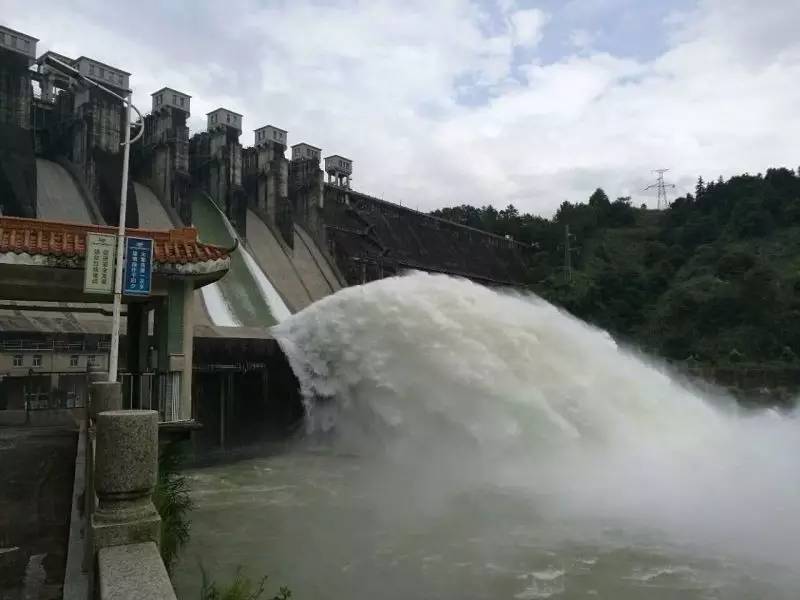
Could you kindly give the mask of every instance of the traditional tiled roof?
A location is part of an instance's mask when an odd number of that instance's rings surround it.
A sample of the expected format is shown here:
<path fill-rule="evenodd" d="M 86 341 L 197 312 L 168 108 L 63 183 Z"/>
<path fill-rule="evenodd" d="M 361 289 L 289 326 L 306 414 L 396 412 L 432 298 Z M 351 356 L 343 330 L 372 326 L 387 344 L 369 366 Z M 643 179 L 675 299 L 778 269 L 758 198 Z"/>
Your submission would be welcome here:
<path fill-rule="evenodd" d="M 84 257 L 86 250 L 86 234 L 92 232 L 110 234 L 117 234 L 117 227 L 97 225 L 88 225 L 11 217 L 0 217 L 0 253 L 8 253 L 63 257 Z M 154 259 L 155 263 L 174 264 L 191 264 L 228 258 L 232 250 L 200 242 L 195 227 L 168 230 L 126 229 L 127 235 L 154 239 Z"/>

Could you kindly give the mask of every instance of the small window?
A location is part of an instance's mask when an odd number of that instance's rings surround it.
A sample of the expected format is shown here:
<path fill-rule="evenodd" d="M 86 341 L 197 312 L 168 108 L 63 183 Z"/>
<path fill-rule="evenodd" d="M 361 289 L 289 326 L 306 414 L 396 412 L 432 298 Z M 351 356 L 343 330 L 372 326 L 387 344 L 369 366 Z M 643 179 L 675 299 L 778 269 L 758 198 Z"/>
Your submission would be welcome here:
<path fill-rule="evenodd" d="M 177 96 L 175 95 L 173 95 L 173 104 L 176 105 L 177 105 Z"/>
<path fill-rule="evenodd" d="M 122 75 L 118 75 L 118 81 L 119 85 L 122 85 L 123 83 L 123 77 Z"/>
<path fill-rule="evenodd" d="M 91 355 L 87 357 L 87 366 L 89 367 L 98 365 L 97 364 L 97 359 L 96 361 L 97 356 Z"/>
<path fill-rule="evenodd" d="M 77 355 L 71 355 L 70 358 L 70 367 L 78 367 L 79 365 L 79 356 Z"/>
<path fill-rule="evenodd" d="M 42 355 L 34 355 L 33 358 L 33 367 L 41 367 L 42 365 Z"/>
<path fill-rule="evenodd" d="M 232 122 L 231 121 L 231 116 L 230 114 L 226 114 L 227 122 L 228 123 Z"/>
<path fill-rule="evenodd" d="M 16 367 L 22 367 L 24 363 L 23 360 L 23 356 L 21 355 L 14 355 L 13 358 L 13 366 Z"/>
<path fill-rule="evenodd" d="M 100 69 L 99 67 L 99 74 L 100 78 L 104 78 L 105 76 L 105 69 L 101 67 Z"/>
<path fill-rule="evenodd" d="M 94 75 L 95 74 L 95 70 L 94 65 L 89 64 L 89 73 L 90 75 Z"/>
<path fill-rule="evenodd" d="M 185 100 L 182 96 L 180 99 L 180 106 L 182 107 L 184 106 L 184 102 Z"/>

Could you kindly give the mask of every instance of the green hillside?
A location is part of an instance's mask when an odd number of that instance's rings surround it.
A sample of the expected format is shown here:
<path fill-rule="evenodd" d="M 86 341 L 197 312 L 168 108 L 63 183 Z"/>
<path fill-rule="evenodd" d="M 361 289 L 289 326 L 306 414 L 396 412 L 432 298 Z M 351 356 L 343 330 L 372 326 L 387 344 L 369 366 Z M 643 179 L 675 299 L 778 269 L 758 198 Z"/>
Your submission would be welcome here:
<path fill-rule="evenodd" d="M 800 342 L 800 177 L 790 169 L 771 169 L 764 175 L 743 175 L 707 184 L 699 180 L 694 194 L 675 200 L 664 212 L 633 207 L 627 197 L 611 201 L 599 188 L 585 204 L 563 203 L 552 220 L 519 213 L 511 206 L 503 210 L 462 206 L 435 211 L 438 215 L 539 245 L 540 251 L 529 270 L 529 287 L 577 316 L 612 332 L 618 338 L 664 358 L 719 365 L 738 364 L 787 365 L 799 362 Z M 566 273 L 566 226 L 570 227 L 571 277 Z"/>

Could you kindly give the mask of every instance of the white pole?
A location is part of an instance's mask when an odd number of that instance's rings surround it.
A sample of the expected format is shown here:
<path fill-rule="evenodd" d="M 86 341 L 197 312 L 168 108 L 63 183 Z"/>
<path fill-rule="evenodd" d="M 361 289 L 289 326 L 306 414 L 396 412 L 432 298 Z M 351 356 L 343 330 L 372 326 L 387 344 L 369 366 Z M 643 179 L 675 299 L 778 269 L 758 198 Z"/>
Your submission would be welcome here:
<path fill-rule="evenodd" d="M 121 309 L 124 245 L 128 182 L 128 173 L 130 150 L 130 124 L 132 100 L 132 92 L 129 90 L 126 105 L 125 116 L 123 121 L 124 139 L 121 198 L 118 222 L 117 250 L 115 264 L 115 279 L 113 305 L 111 345 L 109 359 L 108 382 L 117 382 Z"/>

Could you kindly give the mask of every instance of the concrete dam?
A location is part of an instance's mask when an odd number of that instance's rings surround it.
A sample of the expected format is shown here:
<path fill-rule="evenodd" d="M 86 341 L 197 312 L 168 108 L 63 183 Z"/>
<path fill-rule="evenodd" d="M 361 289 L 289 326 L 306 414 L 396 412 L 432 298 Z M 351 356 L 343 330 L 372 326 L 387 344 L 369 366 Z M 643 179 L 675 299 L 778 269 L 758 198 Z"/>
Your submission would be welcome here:
<path fill-rule="evenodd" d="M 293 375 L 269 328 L 340 289 L 413 270 L 450 274 L 495 286 L 525 285 L 528 265 L 536 249 L 508 239 L 427 215 L 352 189 L 353 160 L 337 153 L 323 157 L 322 149 L 304 141 L 290 145 L 290 132 L 273 125 L 258 126 L 246 144 L 242 140 L 244 116 L 224 106 L 207 113 L 205 130 L 190 133 L 191 95 L 165 86 L 151 94 L 150 109 L 131 131 L 143 134 L 131 149 L 126 226 L 151 231 L 196 229 L 199 241 L 231 252 L 226 275 L 192 291 L 190 313 L 176 319 L 191 332 L 196 350 L 188 357 L 196 384 L 192 386 L 192 418 L 205 427 L 194 436 L 207 445 L 226 445 L 253 422 L 289 423 L 298 418 L 299 397 Z M 0 164 L 1 215 L 53 222 L 117 226 L 122 176 L 123 104 L 117 96 L 128 93 L 131 74 L 87 56 L 72 58 L 51 51 L 37 56 L 34 43 L 25 49 L 0 47 L 0 76 L 8 85 L 0 86 Z M 108 346 L 111 306 L 78 302 L 33 302 L 17 298 L 0 303 L 0 364 L 12 365 L 2 375 L 17 376 L 25 396 L 43 405 L 52 400 L 60 378 L 85 369 L 89 363 L 103 366 Z M 152 353 L 161 344 L 153 307 L 147 308 L 146 341 L 135 359 L 121 350 L 122 379 L 133 390 L 150 390 L 147 403 L 159 402 L 168 389 L 166 363 Z M 123 333 L 139 326 L 141 317 L 123 312 Z M 176 345 L 170 370 L 180 368 L 181 353 Z M 65 64 L 81 76 L 64 73 Z"/>

